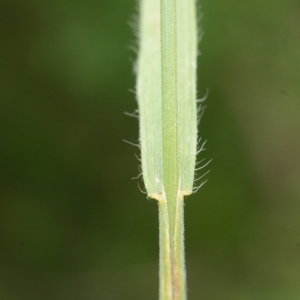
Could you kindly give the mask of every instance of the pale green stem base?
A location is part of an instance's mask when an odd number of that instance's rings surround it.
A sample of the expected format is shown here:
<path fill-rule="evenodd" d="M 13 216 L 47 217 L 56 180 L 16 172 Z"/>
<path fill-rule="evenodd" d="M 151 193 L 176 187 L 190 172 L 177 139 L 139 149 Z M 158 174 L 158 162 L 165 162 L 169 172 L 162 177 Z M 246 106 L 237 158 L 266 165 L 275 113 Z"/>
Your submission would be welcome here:
<path fill-rule="evenodd" d="M 160 243 L 160 283 L 159 300 L 186 300 L 186 276 L 184 256 L 184 221 L 183 223 L 184 215 L 184 204 L 182 199 L 177 200 L 175 224 L 175 231 L 172 237 L 170 233 L 169 218 L 167 204 L 159 201 L 159 221 Z"/>

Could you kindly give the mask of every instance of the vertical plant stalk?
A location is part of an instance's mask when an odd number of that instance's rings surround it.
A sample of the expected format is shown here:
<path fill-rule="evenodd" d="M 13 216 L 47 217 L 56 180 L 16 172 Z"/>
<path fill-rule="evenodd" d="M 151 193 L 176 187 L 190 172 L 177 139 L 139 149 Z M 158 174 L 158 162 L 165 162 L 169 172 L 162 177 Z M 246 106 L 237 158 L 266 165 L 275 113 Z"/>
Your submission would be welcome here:
<path fill-rule="evenodd" d="M 169 253 L 171 264 L 170 268 L 171 276 L 171 281 L 164 287 L 165 282 L 161 282 L 161 299 L 180 299 L 178 295 L 184 295 L 185 284 L 184 280 L 185 268 L 184 264 L 180 264 L 181 251 L 183 251 L 183 245 L 177 245 L 181 240 L 182 232 L 183 228 L 180 215 L 182 204 L 181 199 L 178 199 L 179 187 L 179 167 L 178 144 L 178 96 L 177 73 L 177 0 L 162 0 L 160 8 L 161 24 L 161 40 L 162 104 L 162 148 L 163 170 L 163 202 L 158 204 L 161 216 L 161 224 L 168 223 L 168 228 L 160 226 L 161 235 L 166 235 L 165 242 L 169 236 L 169 244 L 164 244 L 160 245 L 162 252 Z M 161 264 L 162 272 L 164 272 L 165 265 Z"/>
<path fill-rule="evenodd" d="M 160 300 L 186 300 L 186 276 L 184 254 L 184 226 L 183 197 L 192 193 L 193 187 L 197 142 L 196 76 L 197 56 L 197 29 L 195 0 L 140 0 L 139 50 L 137 75 L 137 92 L 140 120 L 140 137 L 142 168 L 144 181 L 148 196 L 157 199 L 159 208 L 160 258 L 160 287 L 159 296 Z"/>

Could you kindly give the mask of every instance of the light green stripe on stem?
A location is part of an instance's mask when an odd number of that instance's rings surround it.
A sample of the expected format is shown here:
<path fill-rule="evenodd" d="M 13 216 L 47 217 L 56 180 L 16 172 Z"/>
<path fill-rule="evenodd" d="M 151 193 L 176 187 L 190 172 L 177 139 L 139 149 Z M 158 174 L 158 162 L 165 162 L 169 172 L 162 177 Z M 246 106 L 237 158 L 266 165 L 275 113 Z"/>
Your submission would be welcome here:
<path fill-rule="evenodd" d="M 179 179 L 178 146 L 178 103 L 177 80 L 177 31 L 176 0 L 161 0 L 161 44 L 162 54 L 161 58 L 162 74 L 162 150 L 163 158 L 163 185 L 168 207 L 170 230 L 170 236 L 174 237 L 175 227 L 176 203 Z M 171 248 L 173 248 L 173 242 L 171 239 Z"/>
<path fill-rule="evenodd" d="M 167 222 L 169 230 L 161 233 L 166 236 L 161 240 L 164 244 L 169 237 L 169 241 L 171 268 L 171 283 L 165 281 L 161 278 L 161 296 L 161 300 L 181 300 L 185 299 L 185 274 L 183 240 L 183 203 L 180 196 L 179 175 L 178 112 L 178 86 L 177 63 L 177 0 L 161 0 L 161 50 L 162 96 L 161 100 L 162 110 L 162 133 L 163 183 L 163 198 L 164 202 L 160 204 L 160 221 L 161 225 Z M 166 251 L 167 245 L 163 244 L 161 252 Z M 161 274 L 167 272 L 162 266 Z M 161 228 L 162 231 L 167 228 Z"/>
<path fill-rule="evenodd" d="M 140 127 L 140 138 L 142 166 L 144 183 L 149 197 L 155 198 L 162 192 L 162 156 L 161 143 L 162 139 L 161 110 L 161 55 L 160 32 L 160 0 L 141 0 L 140 5 L 139 43 L 139 52 L 137 66 L 137 96 L 139 105 Z"/>
<path fill-rule="evenodd" d="M 171 257 L 170 236 L 169 232 L 168 209 L 166 202 L 159 202 L 159 240 L 160 238 L 159 244 L 160 248 L 159 259 L 159 300 L 173 300 L 173 294 L 172 265 L 173 263 Z"/>
<path fill-rule="evenodd" d="M 178 36 L 177 51 L 178 77 L 179 121 L 178 125 L 179 131 L 179 169 L 181 189 L 183 194 L 187 195 L 192 193 L 194 181 L 194 173 L 196 156 L 197 140 L 197 117 L 196 94 L 197 64 L 197 33 L 196 10 L 196 0 L 178 0 L 177 27 Z"/>

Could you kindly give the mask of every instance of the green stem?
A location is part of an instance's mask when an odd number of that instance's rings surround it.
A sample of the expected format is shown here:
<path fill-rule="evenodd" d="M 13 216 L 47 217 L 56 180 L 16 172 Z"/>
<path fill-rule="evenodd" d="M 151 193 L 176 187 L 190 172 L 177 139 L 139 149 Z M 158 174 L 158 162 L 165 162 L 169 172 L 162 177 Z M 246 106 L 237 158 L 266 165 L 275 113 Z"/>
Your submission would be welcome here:
<path fill-rule="evenodd" d="M 167 205 L 166 202 L 159 202 L 159 233 L 160 239 L 159 243 L 160 247 L 159 257 L 160 255 L 159 262 L 160 271 L 159 274 L 160 279 L 159 290 L 159 300 L 173 300 L 173 294 L 172 271 L 172 265 L 171 252 L 170 239 L 169 226 Z"/>
<path fill-rule="evenodd" d="M 169 217 L 170 231 L 170 235 L 174 237 L 175 226 L 176 204 L 178 189 L 179 178 L 178 149 L 178 102 L 177 79 L 177 38 L 176 5 L 176 0 L 161 0 L 161 40 L 162 58 L 161 56 L 162 72 L 162 147 L 163 169 L 163 180 L 164 190 L 167 202 Z"/>
<path fill-rule="evenodd" d="M 178 106 L 177 61 L 177 0 L 161 0 L 161 47 L 162 99 L 162 134 L 163 184 L 162 201 L 159 205 L 160 225 L 160 300 L 181 300 L 186 299 L 185 294 L 185 271 L 184 256 L 183 233 L 183 204 L 179 182 L 179 161 L 178 128 Z"/>
<path fill-rule="evenodd" d="M 186 300 L 186 281 L 184 255 L 184 244 L 183 235 L 184 231 L 183 216 L 183 197 L 192 193 L 193 189 L 197 141 L 196 86 L 197 46 L 196 0 L 140 0 L 140 6 L 139 47 L 137 87 L 137 93 L 139 105 L 140 127 L 140 139 L 143 177 L 148 197 L 157 199 L 159 206 L 160 256 L 160 289 L 159 296 L 160 300 Z"/>

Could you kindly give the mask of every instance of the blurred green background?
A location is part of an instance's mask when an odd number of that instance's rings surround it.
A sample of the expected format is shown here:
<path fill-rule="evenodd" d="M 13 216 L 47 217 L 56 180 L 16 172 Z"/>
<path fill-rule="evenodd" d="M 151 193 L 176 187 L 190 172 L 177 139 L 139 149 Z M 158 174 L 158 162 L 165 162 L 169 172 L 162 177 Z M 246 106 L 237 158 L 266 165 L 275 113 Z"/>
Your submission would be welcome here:
<path fill-rule="evenodd" d="M 0 296 L 1 300 L 104 300 L 158 299 L 158 223 L 156 202 L 148 199 L 138 190 L 138 181 L 130 179 L 138 175 L 138 149 L 121 140 L 138 141 L 138 121 L 123 114 L 137 109 L 135 95 L 129 91 L 135 87 L 133 66 L 137 55 L 130 49 L 136 42 L 129 24 L 136 15 L 137 0 L 73 0 L 0 0 Z M 201 23 L 205 32 L 200 48 L 202 54 L 199 58 L 199 98 L 209 89 L 207 108 L 200 125 L 200 135 L 208 140 L 207 149 L 199 158 L 213 158 L 206 183 L 198 193 L 186 199 L 186 254 L 190 300 L 289 300 L 300 299 L 300 55 L 300 0 L 202 1 L 200 3 L 203 16 Z"/>

